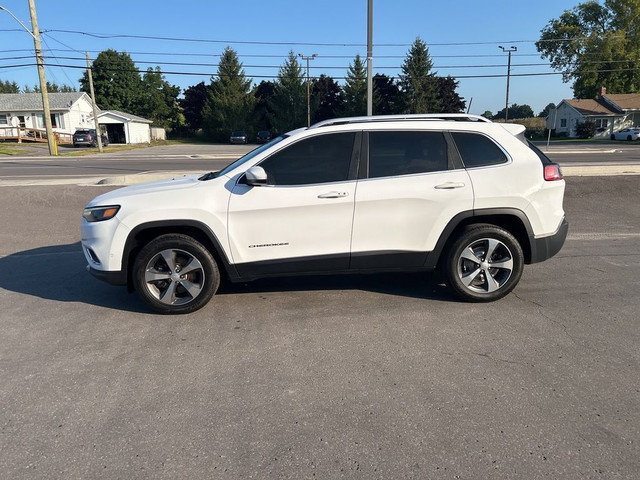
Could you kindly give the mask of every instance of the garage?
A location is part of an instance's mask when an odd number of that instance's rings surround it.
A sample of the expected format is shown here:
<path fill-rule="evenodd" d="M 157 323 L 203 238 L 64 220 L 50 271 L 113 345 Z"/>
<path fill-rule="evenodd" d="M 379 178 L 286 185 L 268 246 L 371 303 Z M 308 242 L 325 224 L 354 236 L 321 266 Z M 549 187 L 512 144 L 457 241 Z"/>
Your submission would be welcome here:
<path fill-rule="evenodd" d="M 103 110 L 98 115 L 99 125 L 105 125 L 110 144 L 129 144 L 150 143 L 151 138 L 150 133 L 150 126 L 152 121 L 135 115 L 115 110 Z"/>

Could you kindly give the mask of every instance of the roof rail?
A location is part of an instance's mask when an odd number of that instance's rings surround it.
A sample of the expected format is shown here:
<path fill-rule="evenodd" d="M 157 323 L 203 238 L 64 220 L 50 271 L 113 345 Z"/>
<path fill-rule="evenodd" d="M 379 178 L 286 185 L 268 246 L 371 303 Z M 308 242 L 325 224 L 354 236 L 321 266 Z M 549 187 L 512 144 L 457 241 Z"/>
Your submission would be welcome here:
<path fill-rule="evenodd" d="M 418 114 L 396 115 L 366 116 L 355 117 L 337 118 L 322 121 L 310 126 L 309 128 L 316 128 L 335 125 L 340 125 L 356 123 L 389 122 L 401 120 L 414 121 L 435 121 L 439 120 L 452 121 L 462 121 L 485 122 L 491 123 L 491 120 L 481 116 L 475 115 L 456 113 L 445 113 L 441 114 Z"/>

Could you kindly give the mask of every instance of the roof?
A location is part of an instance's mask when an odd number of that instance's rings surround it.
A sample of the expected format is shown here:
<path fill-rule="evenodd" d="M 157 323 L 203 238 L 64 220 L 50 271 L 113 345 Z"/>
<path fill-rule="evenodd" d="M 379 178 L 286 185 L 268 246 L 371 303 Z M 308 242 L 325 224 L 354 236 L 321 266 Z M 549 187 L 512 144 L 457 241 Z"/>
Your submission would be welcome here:
<path fill-rule="evenodd" d="M 622 110 L 640 110 L 640 93 L 634 93 L 632 94 L 607 94 L 603 97 Z"/>
<path fill-rule="evenodd" d="M 0 94 L 0 111 L 4 112 L 23 111 L 28 111 L 32 112 L 39 111 L 43 111 L 42 93 L 22 93 L 14 94 Z M 78 101 L 83 96 L 87 94 L 83 92 L 66 92 L 62 93 L 48 93 L 50 110 L 69 110 L 72 104 Z"/>
<path fill-rule="evenodd" d="M 600 116 L 615 115 L 619 114 L 600 100 L 586 99 L 565 99 L 564 101 L 584 116 Z"/>
<path fill-rule="evenodd" d="M 128 113 L 123 112 L 116 110 L 101 110 L 97 117 L 100 117 L 109 114 L 122 118 L 128 121 L 132 121 L 142 123 L 146 123 L 150 124 L 154 121 Z"/>

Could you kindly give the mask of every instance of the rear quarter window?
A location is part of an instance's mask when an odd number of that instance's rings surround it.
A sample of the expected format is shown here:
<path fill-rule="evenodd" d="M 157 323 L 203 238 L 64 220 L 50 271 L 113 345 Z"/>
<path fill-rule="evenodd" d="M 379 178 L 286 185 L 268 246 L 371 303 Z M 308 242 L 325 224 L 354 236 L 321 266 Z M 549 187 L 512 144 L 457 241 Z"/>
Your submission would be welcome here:
<path fill-rule="evenodd" d="M 499 146 L 486 136 L 474 133 L 460 132 L 450 132 L 456 144 L 459 153 L 466 168 L 480 167 L 501 164 L 509 162 L 507 156 Z"/>

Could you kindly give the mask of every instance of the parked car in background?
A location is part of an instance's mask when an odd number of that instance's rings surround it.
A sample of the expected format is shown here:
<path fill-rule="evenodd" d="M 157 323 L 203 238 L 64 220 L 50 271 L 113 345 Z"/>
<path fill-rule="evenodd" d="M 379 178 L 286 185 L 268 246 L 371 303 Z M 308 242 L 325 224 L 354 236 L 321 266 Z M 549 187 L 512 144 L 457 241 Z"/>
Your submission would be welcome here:
<path fill-rule="evenodd" d="M 84 146 L 97 147 L 98 143 L 96 131 L 95 129 L 80 128 L 76 130 L 73 136 L 73 146 L 75 147 Z M 101 134 L 102 146 L 108 146 L 108 136 L 104 133 Z"/>
<path fill-rule="evenodd" d="M 247 135 L 245 131 L 241 130 L 236 130 L 238 131 L 233 131 L 230 138 L 230 143 L 235 144 L 246 144 L 247 142 Z"/>
<path fill-rule="evenodd" d="M 633 141 L 637 140 L 640 136 L 640 128 L 633 127 L 631 128 L 626 128 L 619 131 L 613 133 L 610 137 L 611 140 L 620 140 Z"/>
<path fill-rule="evenodd" d="M 271 132 L 264 130 L 257 132 L 256 142 L 259 143 L 266 143 L 270 141 L 272 137 L 271 136 Z"/>

